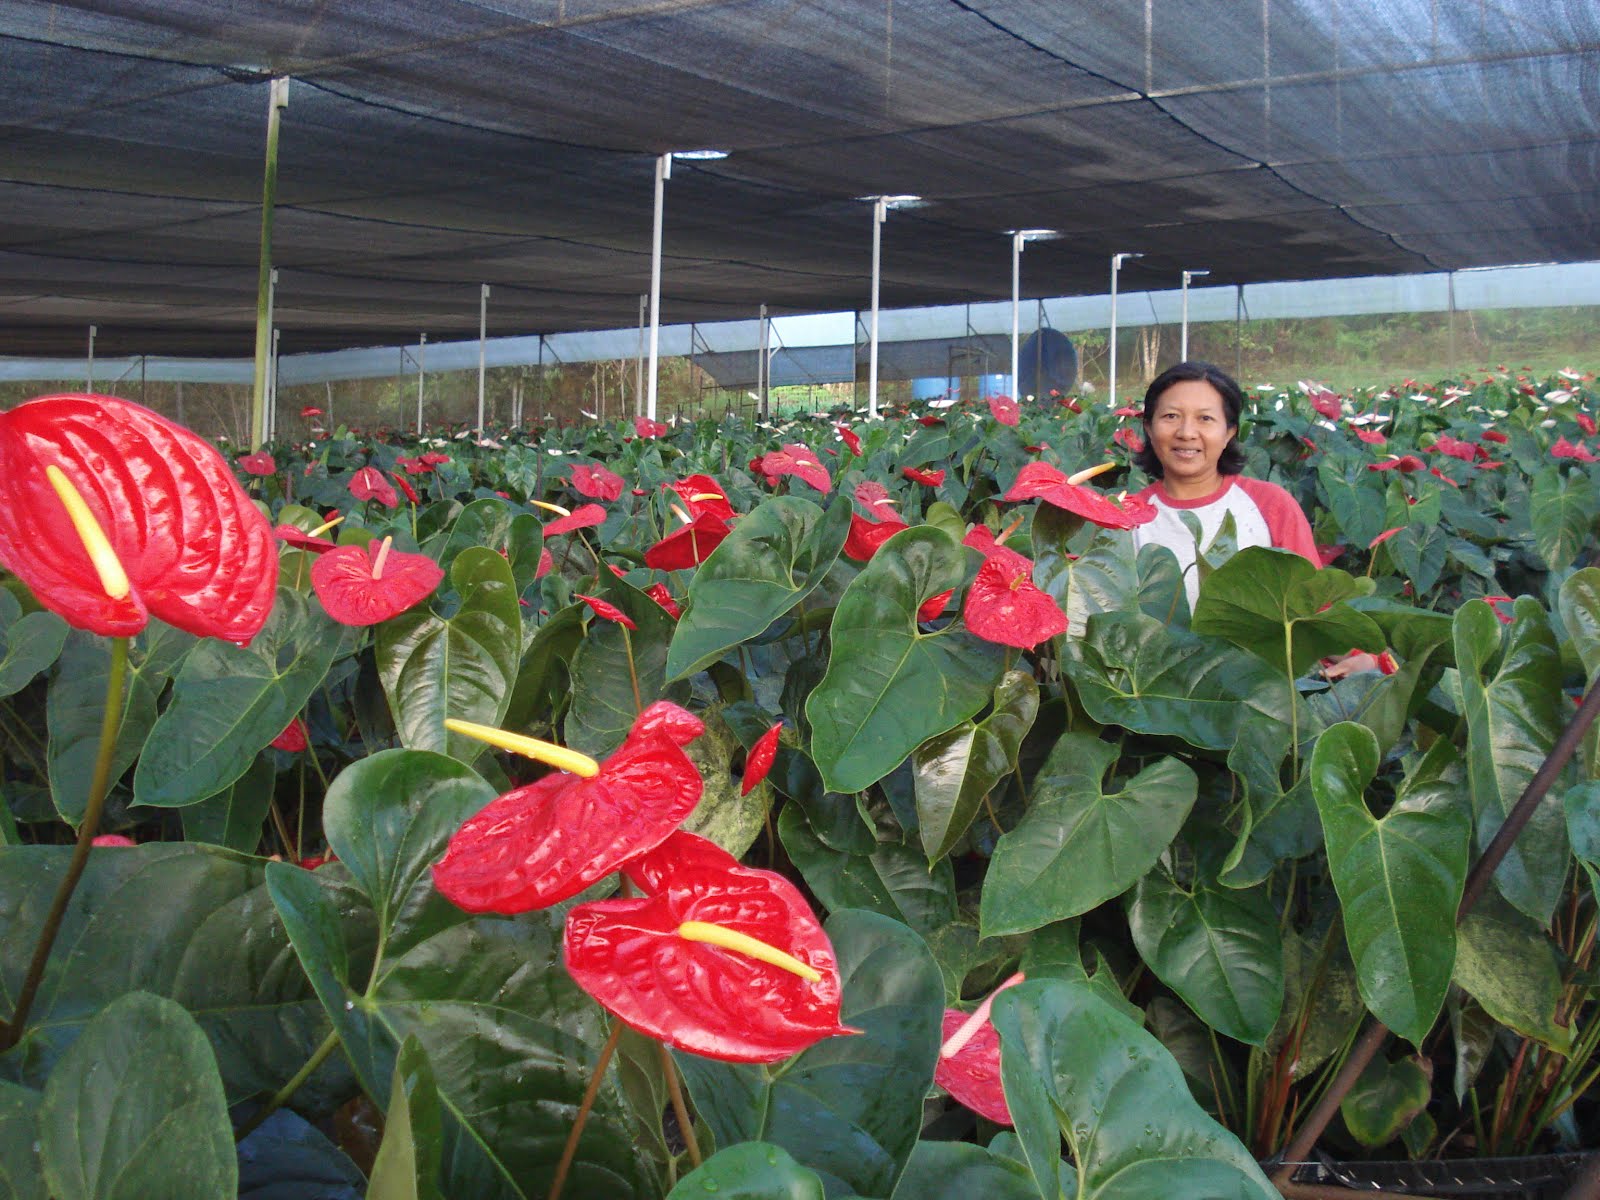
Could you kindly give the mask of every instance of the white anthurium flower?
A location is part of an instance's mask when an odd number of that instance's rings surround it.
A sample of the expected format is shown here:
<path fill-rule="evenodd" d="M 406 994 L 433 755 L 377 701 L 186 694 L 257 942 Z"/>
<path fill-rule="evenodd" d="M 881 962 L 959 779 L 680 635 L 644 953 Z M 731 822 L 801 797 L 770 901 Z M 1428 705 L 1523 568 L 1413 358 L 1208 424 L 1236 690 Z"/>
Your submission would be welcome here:
<path fill-rule="evenodd" d="M 948 409 L 956 404 L 957 400 L 953 398 L 929 400 L 928 407 L 934 409 Z"/>
<path fill-rule="evenodd" d="M 598 413 L 580 409 L 580 414 L 584 417 L 591 420 L 598 420 Z"/>
<path fill-rule="evenodd" d="M 548 448 L 547 453 L 551 456 L 562 456 L 565 452 L 559 449 L 553 448 Z"/>
<path fill-rule="evenodd" d="M 1557 421 L 1553 419 L 1548 419 L 1540 422 L 1540 427 L 1546 429 L 1555 428 L 1557 424 Z"/>
<path fill-rule="evenodd" d="M 1553 403 L 1563 403 L 1571 399 L 1574 393 L 1569 390 L 1554 390 L 1545 393 L 1543 399 Z"/>
<path fill-rule="evenodd" d="M 1568 368 L 1563 368 L 1557 372 L 1558 375 L 1570 381 L 1581 381 L 1582 375 L 1574 369 Z"/>

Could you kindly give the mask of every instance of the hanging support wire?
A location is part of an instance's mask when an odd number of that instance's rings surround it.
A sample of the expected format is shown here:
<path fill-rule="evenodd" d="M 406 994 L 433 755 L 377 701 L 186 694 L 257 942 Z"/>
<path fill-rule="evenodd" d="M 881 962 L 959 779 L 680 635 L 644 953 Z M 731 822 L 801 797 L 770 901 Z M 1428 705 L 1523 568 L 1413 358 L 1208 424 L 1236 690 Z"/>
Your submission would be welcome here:
<path fill-rule="evenodd" d="M 272 319 L 272 235 L 277 183 L 278 146 L 282 111 L 288 104 L 289 78 L 285 76 L 272 79 L 269 94 L 263 185 L 262 218 L 259 258 L 255 361 L 250 427 L 251 450 L 260 449 L 266 425 L 266 406 Z"/>

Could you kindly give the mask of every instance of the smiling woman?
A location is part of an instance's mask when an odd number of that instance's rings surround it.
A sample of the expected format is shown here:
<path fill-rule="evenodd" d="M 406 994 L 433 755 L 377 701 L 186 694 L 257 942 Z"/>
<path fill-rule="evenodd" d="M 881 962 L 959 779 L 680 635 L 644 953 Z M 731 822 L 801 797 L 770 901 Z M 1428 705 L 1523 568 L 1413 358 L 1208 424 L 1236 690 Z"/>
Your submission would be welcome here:
<path fill-rule="evenodd" d="M 1183 517 L 1186 512 L 1201 523 L 1200 547 L 1210 546 L 1228 515 L 1233 517 L 1238 548 L 1264 546 L 1288 549 L 1320 566 L 1308 520 L 1293 498 L 1278 485 L 1242 476 L 1244 456 L 1236 440 L 1243 399 L 1238 383 L 1212 364 L 1190 360 L 1175 365 L 1153 380 L 1145 395 L 1142 417 L 1147 442 L 1133 461 L 1156 480 L 1136 496 L 1154 506 L 1157 516 L 1134 530 L 1135 545 L 1165 545 L 1179 558 L 1191 607 L 1198 599 L 1197 542 Z"/>

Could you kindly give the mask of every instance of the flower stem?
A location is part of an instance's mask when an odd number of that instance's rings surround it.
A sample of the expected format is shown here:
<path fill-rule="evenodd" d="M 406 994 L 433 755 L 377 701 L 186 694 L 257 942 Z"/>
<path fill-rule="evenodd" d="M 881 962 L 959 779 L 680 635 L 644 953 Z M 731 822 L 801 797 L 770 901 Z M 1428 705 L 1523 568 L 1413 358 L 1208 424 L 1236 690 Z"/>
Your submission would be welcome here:
<path fill-rule="evenodd" d="M 559 1200 L 583 1130 L 609 1063 L 618 1043 L 624 1025 L 619 1021 L 614 1021 L 611 1032 L 603 1046 L 594 1071 L 587 1086 L 554 1176 L 546 1200 Z"/>
<path fill-rule="evenodd" d="M 690 1119 L 677 1072 L 668 1047 L 663 1043 L 658 1042 L 665 1080 L 674 1113 L 684 1138 L 689 1159 L 693 1167 L 699 1167 L 702 1162 L 702 1157 Z"/>
<path fill-rule="evenodd" d="M 92 841 L 98 830 L 109 785 L 112 762 L 122 717 L 123 694 L 128 658 L 129 638 L 112 638 L 106 697 L 98 751 L 84 813 L 71 859 L 46 916 L 10 1021 L 0 1025 L 0 1053 L 9 1049 L 19 1041 L 71 897 L 86 867 Z"/>
<path fill-rule="evenodd" d="M 288 1100 L 314 1073 L 340 1044 L 339 1036 L 336 1030 L 330 1030 L 328 1035 L 291 1079 L 282 1087 L 240 1127 L 235 1136 L 236 1143 L 242 1141 Z"/>

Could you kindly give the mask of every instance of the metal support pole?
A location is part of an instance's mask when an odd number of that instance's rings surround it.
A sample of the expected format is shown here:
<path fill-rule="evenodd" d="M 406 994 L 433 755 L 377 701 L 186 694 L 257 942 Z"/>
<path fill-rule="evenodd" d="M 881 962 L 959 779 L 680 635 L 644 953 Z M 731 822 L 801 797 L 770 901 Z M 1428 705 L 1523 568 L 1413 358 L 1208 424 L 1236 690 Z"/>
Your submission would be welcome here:
<path fill-rule="evenodd" d="M 644 416 L 645 391 L 644 384 L 644 367 L 646 355 L 646 326 L 649 298 L 648 293 L 640 295 L 639 302 L 638 331 L 638 349 L 636 357 L 635 416 Z"/>
<path fill-rule="evenodd" d="M 251 450 L 258 449 L 265 419 L 267 377 L 271 340 L 272 234 L 276 192 L 279 133 L 282 109 L 287 107 L 289 80 L 286 76 L 273 79 L 270 84 L 263 183 L 262 218 L 259 258 L 255 362 L 250 426 Z"/>
<path fill-rule="evenodd" d="M 1113 407 L 1117 406 L 1116 386 L 1118 277 L 1124 259 L 1142 257 L 1139 253 L 1120 252 L 1112 255 L 1110 282 L 1110 323 L 1108 343 L 1109 367 L 1109 398 Z"/>
<path fill-rule="evenodd" d="M 879 197 L 873 203 L 872 266 L 871 281 L 871 310 L 869 330 L 869 368 L 868 419 L 875 419 L 879 416 L 877 398 L 878 384 L 879 317 L 881 266 L 881 228 L 886 218 L 888 207 L 887 198 Z"/>
<path fill-rule="evenodd" d="M 86 369 L 86 391 L 92 393 L 94 389 L 94 363 L 95 341 L 97 334 L 97 326 L 91 324 L 88 328 L 88 339 Z"/>
<path fill-rule="evenodd" d="M 487 301 L 490 294 L 490 286 L 483 283 L 480 287 L 480 325 L 477 412 L 477 439 L 482 440 L 484 435 L 486 356 L 486 325 Z"/>
<path fill-rule="evenodd" d="M 1242 330 L 1243 306 L 1242 285 L 1236 285 L 1236 367 L 1234 375 L 1236 380 L 1242 376 Z"/>
<path fill-rule="evenodd" d="M 648 378 L 645 417 L 655 421 L 657 414 L 661 267 L 665 183 L 671 176 L 672 154 L 658 155 L 655 170 L 655 180 L 650 291 L 649 296 Z"/>
<path fill-rule="evenodd" d="M 770 420 L 771 410 L 771 374 L 772 352 L 771 346 L 772 328 L 767 305 L 763 304 L 760 310 L 760 353 L 761 385 L 759 389 L 759 412 L 763 420 Z"/>
<path fill-rule="evenodd" d="M 416 434 L 420 438 L 423 432 L 425 375 L 424 360 L 427 333 L 422 331 L 419 335 L 419 345 L 417 359 L 417 396 L 416 419 Z"/>
<path fill-rule="evenodd" d="M 1020 261 L 1026 237 L 1022 231 L 1015 231 L 1012 236 L 1011 276 L 1012 288 L 1011 317 L 1011 388 L 1013 399 L 1022 399 L 1019 375 L 1020 321 Z"/>
<path fill-rule="evenodd" d="M 1456 305 L 1455 300 L 1454 277 L 1455 271 L 1447 273 L 1448 305 L 1447 325 L 1448 341 L 1448 350 L 1447 371 L 1452 376 L 1457 376 Z"/>
<path fill-rule="evenodd" d="M 1209 270 L 1185 270 L 1182 274 L 1182 316 L 1180 350 L 1180 361 L 1188 361 L 1188 338 L 1189 318 L 1188 291 L 1191 280 L 1196 277 L 1209 275 Z"/>

